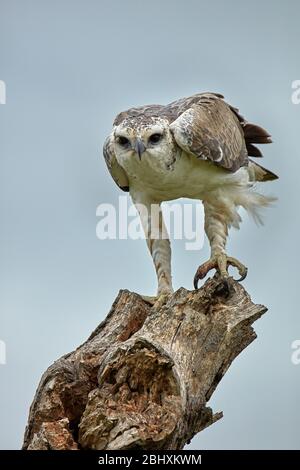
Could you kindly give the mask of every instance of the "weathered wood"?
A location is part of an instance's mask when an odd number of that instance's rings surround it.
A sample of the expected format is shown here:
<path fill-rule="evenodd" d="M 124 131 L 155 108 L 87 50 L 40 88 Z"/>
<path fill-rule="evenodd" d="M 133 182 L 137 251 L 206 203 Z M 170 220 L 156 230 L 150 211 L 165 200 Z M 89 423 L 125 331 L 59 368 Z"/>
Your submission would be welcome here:
<path fill-rule="evenodd" d="M 214 414 L 207 404 L 217 385 L 236 356 L 257 337 L 251 324 L 267 310 L 263 305 L 254 305 L 242 286 L 230 278 L 227 284 L 222 283 L 216 275 L 197 291 L 188 291 L 181 288 L 162 305 L 149 306 L 139 295 L 126 291 L 120 291 L 106 319 L 101 323 L 84 344 L 55 362 L 43 375 L 30 410 L 24 441 L 24 449 L 171 449 L 181 449 L 196 434 L 222 417 L 222 413 Z"/>

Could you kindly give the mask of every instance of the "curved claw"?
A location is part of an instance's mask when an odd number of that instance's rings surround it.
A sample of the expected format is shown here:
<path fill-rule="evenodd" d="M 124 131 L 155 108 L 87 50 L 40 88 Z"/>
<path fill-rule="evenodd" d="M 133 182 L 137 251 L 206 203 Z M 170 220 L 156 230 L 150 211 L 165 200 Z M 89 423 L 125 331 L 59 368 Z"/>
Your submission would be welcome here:
<path fill-rule="evenodd" d="M 240 282 L 244 280 L 247 276 L 248 270 L 249 269 L 245 268 L 245 271 L 241 274 L 240 270 L 239 272 L 241 275 L 241 277 L 237 279 L 235 279 L 236 282 Z"/>
<path fill-rule="evenodd" d="M 244 280 L 247 276 L 248 270 L 246 266 L 245 266 L 236 259 L 231 257 L 228 257 L 227 260 L 227 264 L 228 266 L 231 265 L 236 268 L 237 268 L 240 275 L 240 277 L 239 279 L 235 279 L 236 282 L 240 282 Z"/>
<path fill-rule="evenodd" d="M 195 291 L 196 290 L 198 289 L 198 283 L 200 278 L 196 275 L 194 277 L 193 283 Z"/>
<path fill-rule="evenodd" d="M 198 288 L 198 283 L 200 279 L 204 279 L 205 277 L 211 269 L 217 269 L 216 262 L 215 260 L 211 259 L 204 263 L 198 268 L 194 277 L 194 282 L 193 282 L 195 290 L 199 289 Z"/>
<path fill-rule="evenodd" d="M 198 288 L 198 284 L 199 280 L 204 278 L 208 273 L 212 269 L 216 269 L 220 274 L 224 278 L 228 277 L 228 273 L 227 270 L 230 264 L 231 265 L 239 270 L 240 278 L 235 281 L 240 282 L 246 278 L 248 269 L 241 263 L 236 259 L 231 257 L 227 257 L 225 253 L 221 253 L 221 254 L 214 257 L 204 263 L 198 268 L 194 277 L 194 282 L 193 282 L 195 290 L 199 289 Z"/>

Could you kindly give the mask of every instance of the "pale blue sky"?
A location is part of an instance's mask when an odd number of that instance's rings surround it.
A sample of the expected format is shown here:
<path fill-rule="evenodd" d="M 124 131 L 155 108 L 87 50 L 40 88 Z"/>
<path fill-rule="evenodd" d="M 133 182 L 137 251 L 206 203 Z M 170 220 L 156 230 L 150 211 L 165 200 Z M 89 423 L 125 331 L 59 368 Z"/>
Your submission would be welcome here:
<path fill-rule="evenodd" d="M 7 105 L 0 105 L 0 209 L 1 213 L 0 250 L 0 338 L 7 344 L 7 366 L 0 365 L 0 448 L 20 448 L 29 407 L 42 372 L 56 359 L 81 343 L 104 317 L 119 289 L 124 288 L 151 295 L 155 288 L 155 274 L 143 240 L 99 241 L 96 237 L 96 208 L 100 202 L 116 203 L 120 193 L 107 172 L 101 153 L 102 144 L 111 127 L 112 119 L 117 112 L 130 106 L 154 102 L 163 103 L 200 91 L 219 91 L 249 119 L 264 126 L 273 134 L 274 144 L 264 149 L 264 164 L 282 178 L 269 186 L 264 190 L 280 197 L 276 207 L 267 211 L 264 228 L 257 228 L 247 217 L 240 232 L 232 233 L 228 250 L 248 266 L 249 274 L 244 284 L 254 301 L 267 305 L 270 311 L 255 325 L 259 338 L 236 360 L 215 393 L 211 403 L 215 411 L 224 410 L 224 418 L 194 439 L 189 447 L 194 449 L 299 448 L 299 397 L 300 367 L 291 363 L 291 342 L 300 338 L 299 287 L 299 138 L 300 106 L 291 103 L 292 81 L 300 78 L 299 46 L 300 42 L 300 3 L 296 0 L 209 1 L 197 0 L 174 1 L 106 0 L 0 0 L 0 77 L 7 85 Z M 174 286 L 192 288 L 192 280 L 196 267 L 209 256 L 207 242 L 200 253 L 184 250 L 184 242 L 173 243 Z"/>

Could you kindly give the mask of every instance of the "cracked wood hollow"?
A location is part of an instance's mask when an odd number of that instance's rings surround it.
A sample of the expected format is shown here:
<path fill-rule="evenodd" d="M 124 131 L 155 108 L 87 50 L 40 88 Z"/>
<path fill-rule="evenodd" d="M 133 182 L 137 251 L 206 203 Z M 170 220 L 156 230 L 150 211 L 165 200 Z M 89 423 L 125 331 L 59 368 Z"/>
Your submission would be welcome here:
<path fill-rule="evenodd" d="M 257 337 L 251 324 L 268 310 L 263 306 L 254 304 L 243 287 L 230 278 L 227 286 L 222 283 L 217 275 L 197 291 L 188 291 L 182 288 L 173 294 L 165 305 L 150 306 L 139 295 L 126 291 L 120 291 L 108 315 L 85 342 L 74 351 L 62 357 L 49 367 L 42 377 L 31 407 L 23 445 L 23 449 L 96 449 L 100 450 L 129 449 L 181 449 L 196 434 L 222 417 L 222 413 L 214 414 L 207 404 L 217 385 L 236 356 Z"/>

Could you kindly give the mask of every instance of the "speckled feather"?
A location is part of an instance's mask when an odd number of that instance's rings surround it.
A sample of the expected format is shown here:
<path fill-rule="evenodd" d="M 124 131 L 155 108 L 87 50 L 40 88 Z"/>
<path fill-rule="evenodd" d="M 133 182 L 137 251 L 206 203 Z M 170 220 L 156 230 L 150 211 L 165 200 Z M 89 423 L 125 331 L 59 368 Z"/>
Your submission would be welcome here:
<path fill-rule="evenodd" d="M 256 125 L 247 122 L 240 113 L 238 109 L 226 103 L 221 94 L 211 93 L 202 93 L 180 99 L 165 106 L 161 105 L 149 105 L 131 108 L 118 114 L 114 121 L 114 127 L 122 123 L 128 127 L 134 129 L 140 126 L 151 126 L 153 119 L 162 118 L 168 121 L 177 145 L 187 152 L 202 160 L 207 160 L 231 172 L 237 171 L 240 167 L 248 165 L 249 160 L 248 156 L 261 157 L 261 152 L 253 143 L 271 143 L 271 138 L 267 131 Z M 104 145 L 104 156 L 110 172 L 117 175 L 115 179 L 118 185 L 124 190 L 128 190 L 128 185 L 126 181 L 126 175 L 118 169 L 111 142 L 108 137 Z"/>

